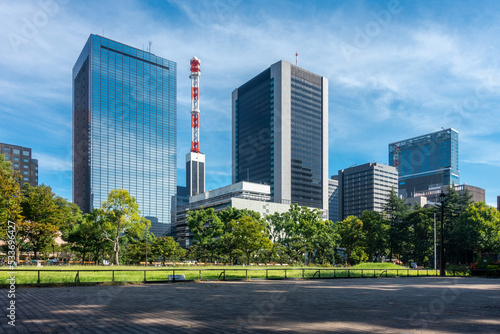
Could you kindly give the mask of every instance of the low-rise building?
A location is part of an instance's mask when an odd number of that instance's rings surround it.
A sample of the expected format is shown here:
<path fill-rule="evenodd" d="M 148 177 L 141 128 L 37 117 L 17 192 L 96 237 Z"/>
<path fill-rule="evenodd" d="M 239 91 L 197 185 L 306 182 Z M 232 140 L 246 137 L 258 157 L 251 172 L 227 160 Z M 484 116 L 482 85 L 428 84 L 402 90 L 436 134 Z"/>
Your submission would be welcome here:
<path fill-rule="evenodd" d="M 213 208 L 216 213 L 230 207 L 241 209 L 248 209 L 259 213 L 263 217 L 276 213 L 282 213 L 286 212 L 290 209 L 290 205 L 286 204 L 271 202 L 271 190 L 269 185 L 247 182 L 243 181 L 237 183 L 206 192 L 190 197 L 188 205 L 178 207 L 176 223 L 174 230 L 176 239 L 182 247 L 187 248 L 193 244 L 193 235 L 189 230 L 187 223 L 187 213 L 192 210 Z M 326 219 L 326 210 L 322 210 L 324 219 Z"/>

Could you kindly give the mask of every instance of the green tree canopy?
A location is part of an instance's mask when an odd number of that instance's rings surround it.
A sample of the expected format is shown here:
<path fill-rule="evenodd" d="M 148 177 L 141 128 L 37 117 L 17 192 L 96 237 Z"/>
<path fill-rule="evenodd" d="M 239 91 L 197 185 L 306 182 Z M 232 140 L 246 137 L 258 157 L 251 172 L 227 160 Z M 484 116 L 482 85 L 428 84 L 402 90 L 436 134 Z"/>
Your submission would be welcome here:
<path fill-rule="evenodd" d="M 340 246 L 344 248 L 347 255 L 349 264 L 353 265 L 366 260 L 367 259 L 366 248 L 366 234 L 363 230 L 363 222 L 358 218 L 354 216 L 349 216 L 341 222 L 337 222 L 335 225 L 337 232 L 340 236 Z"/>
<path fill-rule="evenodd" d="M 151 249 L 154 256 L 160 258 L 163 265 L 165 264 L 165 261 L 170 260 L 175 261 L 185 256 L 185 250 L 180 247 L 179 243 L 175 241 L 173 237 L 160 237 L 156 238 L 152 245 Z"/>
<path fill-rule="evenodd" d="M 127 190 L 123 189 L 117 189 L 115 190 L 111 190 L 108 196 L 108 200 L 102 203 L 101 208 L 105 222 L 104 234 L 104 238 L 112 242 L 115 255 L 115 264 L 119 266 L 120 242 L 120 238 L 125 231 L 142 221 L 140 214 L 139 207 L 134 197 L 129 194 Z"/>

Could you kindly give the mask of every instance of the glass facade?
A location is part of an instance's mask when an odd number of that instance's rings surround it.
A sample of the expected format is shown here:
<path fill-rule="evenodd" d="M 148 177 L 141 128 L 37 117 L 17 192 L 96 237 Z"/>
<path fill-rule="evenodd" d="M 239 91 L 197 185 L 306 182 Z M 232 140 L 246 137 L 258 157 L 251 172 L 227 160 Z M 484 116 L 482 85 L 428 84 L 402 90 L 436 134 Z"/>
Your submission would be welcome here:
<path fill-rule="evenodd" d="M 459 155 L 458 132 L 452 128 L 389 144 L 389 165 L 397 167 L 399 175 L 399 185 L 400 193 L 406 197 L 410 197 L 412 193 L 429 189 L 445 185 L 459 184 Z"/>
<path fill-rule="evenodd" d="M 152 232 L 158 235 L 169 231 L 172 214 L 171 209 L 176 190 L 176 63 L 135 48 L 95 35 L 91 35 L 73 69 L 73 200 L 85 213 L 99 207 L 112 189 L 124 188 L 136 199 L 142 214 L 154 220 L 156 228 Z"/>
<path fill-rule="evenodd" d="M 238 89 L 238 99 L 236 105 L 236 117 L 235 121 L 236 125 L 236 182 L 245 181 L 268 184 L 271 184 L 271 164 L 273 144 L 271 140 L 271 127 L 274 120 L 272 116 L 272 111 L 271 107 L 274 99 L 271 85 L 270 70 L 268 69 L 239 88 Z"/>
<path fill-rule="evenodd" d="M 321 207 L 322 197 L 322 94 L 321 77 L 311 78 L 315 81 L 306 80 L 307 76 L 303 76 L 299 68 L 292 68 L 291 83 L 291 195 L 292 203 L 300 203 L 312 207 Z"/>

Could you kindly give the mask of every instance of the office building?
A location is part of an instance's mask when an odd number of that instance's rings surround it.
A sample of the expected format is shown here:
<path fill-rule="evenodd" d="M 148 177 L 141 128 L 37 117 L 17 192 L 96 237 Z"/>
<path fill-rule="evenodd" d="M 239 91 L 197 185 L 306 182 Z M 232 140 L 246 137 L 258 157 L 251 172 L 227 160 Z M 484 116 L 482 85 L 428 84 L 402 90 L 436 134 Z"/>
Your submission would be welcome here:
<path fill-rule="evenodd" d="M 272 200 L 277 203 L 294 204 L 323 209 L 328 209 L 328 82 L 326 78 L 308 71 L 284 61 L 279 61 L 232 92 L 232 132 L 233 183 L 245 181 L 270 185 Z"/>
<path fill-rule="evenodd" d="M 443 130 L 389 144 L 389 165 L 397 168 L 399 175 L 399 182 L 398 184 L 399 194 L 405 198 L 413 197 L 415 193 L 443 186 L 456 185 L 460 185 L 459 172 L 459 155 L 458 132 L 450 128 Z"/>
<path fill-rule="evenodd" d="M 371 211 L 382 212 L 392 188 L 397 191 L 398 174 L 395 167 L 390 166 L 378 163 L 368 163 L 362 165 L 350 167 L 343 170 L 339 170 L 338 201 L 339 220 L 342 220 L 351 215 L 360 217 L 363 211 Z"/>
<path fill-rule="evenodd" d="M 0 143 L 0 153 L 4 155 L 7 161 L 11 161 L 12 165 L 12 169 L 19 172 L 22 178 L 20 183 L 24 184 L 27 183 L 34 187 L 38 186 L 38 160 L 32 158 L 32 149 L 20 146 L 3 143 Z"/>
<path fill-rule="evenodd" d="M 453 187 L 455 191 L 461 194 L 467 191 L 470 196 L 472 202 L 485 202 L 485 189 L 479 187 L 468 185 L 454 185 Z M 424 197 L 428 200 L 426 202 L 439 203 L 439 196 L 442 192 L 446 194 L 449 190 L 450 186 L 443 186 L 425 191 L 416 192 L 414 197 Z"/>
<path fill-rule="evenodd" d="M 176 241 L 183 247 L 187 248 L 193 244 L 193 235 L 189 230 L 187 223 L 187 213 L 192 210 L 213 208 L 216 213 L 230 207 L 238 209 L 246 209 L 254 211 L 258 213 L 264 218 L 275 213 L 281 213 L 288 212 L 290 208 L 290 204 L 275 203 L 271 201 L 271 191 L 269 185 L 260 184 L 242 181 L 235 184 L 230 185 L 213 190 L 210 190 L 198 195 L 189 197 L 189 204 L 178 207 L 177 218 L 175 230 Z M 321 210 L 323 219 L 327 218 L 326 210 Z"/>
<path fill-rule="evenodd" d="M 149 53 L 97 35 L 90 35 L 73 69 L 73 200 L 85 213 L 99 207 L 112 189 L 124 188 L 136 199 L 142 215 L 149 218 L 157 228 L 157 233 L 169 230 L 173 215 L 172 208 L 172 199 L 175 195 L 177 182 L 176 107 L 176 63 Z"/>
<path fill-rule="evenodd" d="M 328 219 L 333 222 L 337 222 L 338 220 L 338 177 L 337 175 L 330 177 L 332 178 L 328 180 L 328 196 L 329 200 L 328 211 Z"/>

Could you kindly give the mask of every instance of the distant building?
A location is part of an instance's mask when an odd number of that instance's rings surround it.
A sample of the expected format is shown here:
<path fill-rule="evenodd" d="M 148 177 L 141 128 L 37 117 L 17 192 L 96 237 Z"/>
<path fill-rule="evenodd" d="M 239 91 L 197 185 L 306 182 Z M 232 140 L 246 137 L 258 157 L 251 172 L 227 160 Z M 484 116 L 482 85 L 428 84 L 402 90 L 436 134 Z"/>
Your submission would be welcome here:
<path fill-rule="evenodd" d="M 328 180 L 328 195 L 329 199 L 328 214 L 328 219 L 333 222 L 337 222 L 338 220 L 338 184 L 339 184 L 338 180 L 338 176 L 332 176 L 332 178 Z"/>
<path fill-rule="evenodd" d="M 485 202 L 485 189 L 479 187 L 468 185 L 457 185 L 452 187 L 460 194 L 467 190 L 470 196 L 472 194 L 471 202 Z M 438 203 L 439 201 L 439 196 L 441 192 L 448 193 L 450 186 L 442 186 L 430 190 L 422 191 L 415 193 L 415 197 L 425 197 L 427 200 L 427 202 L 431 202 Z"/>
<path fill-rule="evenodd" d="M 73 200 L 85 213 L 99 207 L 113 189 L 126 189 L 136 200 L 143 215 L 152 219 L 154 233 L 161 234 L 169 229 L 176 212 L 172 212 L 172 199 L 175 198 L 177 181 L 177 136 L 176 63 L 153 54 L 103 37 L 91 34 L 73 67 Z"/>
<path fill-rule="evenodd" d="M 339 220 L 342 220 L 351 215 L 360 217 L 363 211 L 371 211 L 382 212 L 385 205 L 391 189 L 397 190 L 398 175 L 395 167 L 390 166 L 378 163 L 368 163 L 358 166 L 352 167 L 339 171 L 338 175 L 339 179 L 338 192 L 338 210 Z"/>
<path fill-rule="evenodd" d="M 259 184 L 244 181 L 209 191 L 190 197 L 189 204 L 178 208 L 177 219 L 175 230 L 176 239 L 182 247 L 187 248 L 193 244 L 192 235 L 188 228 L 186 220 L 188 211 L 192 210 L 213 208 L 216 213 L 229 207 L 240 209 L 248 209 L 260 213 L 262 217 L 276 213 L 288 212 L 290 208 L 290 204 L 284 204 L 271 202 L 271 191 L 269 185 Z M 322 210 L 324 219 L 326 219 L 326 210 Z"/>
<path fill-rule="evenodd" d="M 456 130 L 450 128 L 444 130 L 408 139 L 389 144 L 389 165 L 397 168 L 399 175 L 399 179 L 398 184 L 399 194 L 405 198 L 414 197 L 415 193 L 443 186 L 456 185 L 460 184 L 459 171 L 459 146 L 458 139 L 459 135 Z"/>
<path fill-rule="evenodd" d="M 22 179 L 22 184 L 27 183 L 34 187 L 38 186 L 38 159 L 32 159 L 32 149 L 20 146 L 3 143 L 0 143 L 0 153 L 4 155 L 7 161 L 11 161 L 13 170 L 20 172 Z"/>
<path fill-rule="evenodd" d="M 270 185 L 272 201 L 285 204 L 295 204 L 328 210 L 328 79 L 284 61 L 279 61 L 261 73 L 233 91 L 232 97 L 233 133 L 232 147 L 233 167 L 233 183 L 244 181 Z"/>
<path fill-rule="evenodd" d="M 500 196 L 497 196 L 497 210 L 500 211 Z"/>

